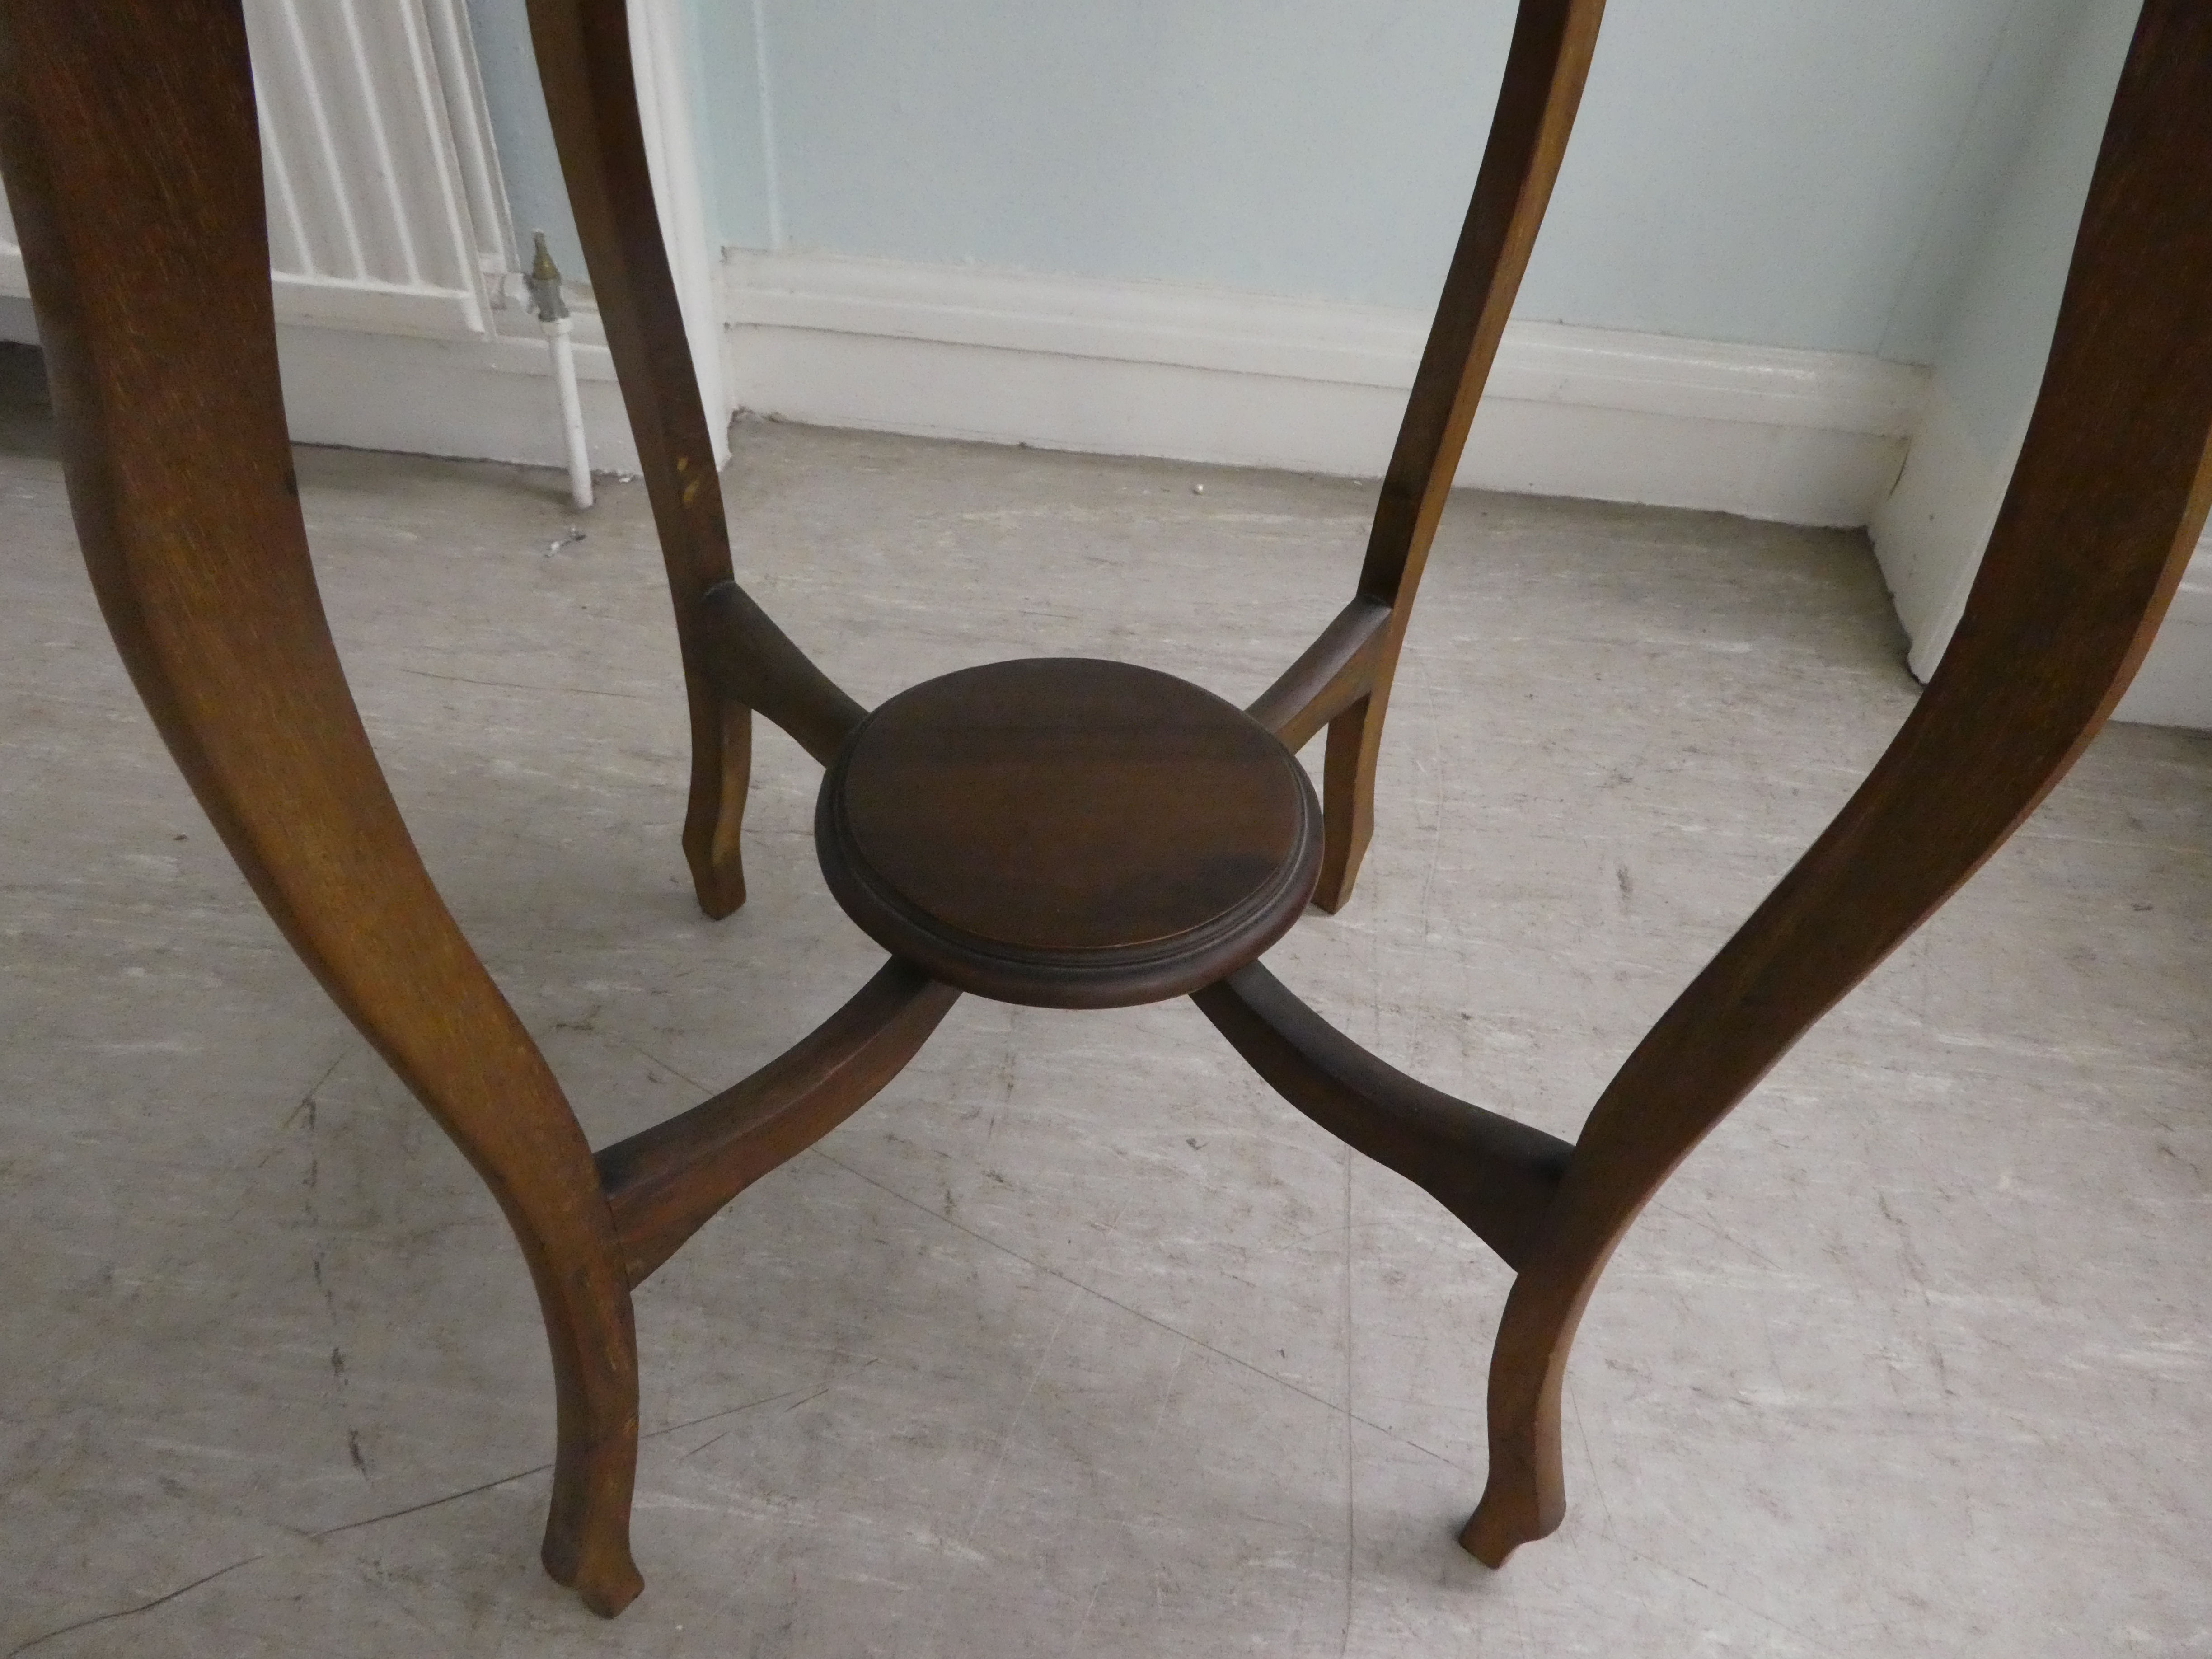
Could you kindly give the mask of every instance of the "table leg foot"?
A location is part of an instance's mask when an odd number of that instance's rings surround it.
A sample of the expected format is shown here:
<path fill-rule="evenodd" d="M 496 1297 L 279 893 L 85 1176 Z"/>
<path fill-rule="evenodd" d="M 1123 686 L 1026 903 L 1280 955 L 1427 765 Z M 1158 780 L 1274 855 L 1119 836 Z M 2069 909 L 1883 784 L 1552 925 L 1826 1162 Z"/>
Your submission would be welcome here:
<path fill-rule="evenodd" d="M 626 1515 L 616 1528 L 587 1528 L 580 1535 L 556 1535 L 556 1528 L 550 1524 L 540 1555 L 546 1571 L 557 1583 L 574 1589 L 587 1608 L 602 1618 L 611 1619 L 622 1613 L 641 1592 L 645 1583 L 629 1553 Z"/>
<path fill-rule="evenodd" d="M 1336 913 L 1349 899 L 1372 835 L 1374 784 L 1387 689 L 1379 687 L 1328 724 L 1323 777 L 1324 851 L 1313 903 L 1326 913 Z"/>
<path fill-rule="evenodd" d="M 700 908 L 710 918 L 720 921 L 741 907 L 747 897 L 739 838 L 748 796 L 751 745 L 751 709 L 709 696 L 698 699 L 708 706 L 693 708 L 694 767 L 683 845 Z"/>
<path fill-rule="evenodd" d="M 1566 1513 L 1559 1406 L 1567 1352 L 1572 1341 L 1574 1319 L 1540 1334 L 1526 1329 L 1533 1322 L 1509 1303 L 1492 1366 L 1490 1390 L 1489 1473 L 1480 1503 L 1458 1537 L 1462 1547 L 1492 1569 L 1501 1568 L 1516 1547 L 1546 1537 L 1559 1527 Z M 1588 1292 L 1587 1283 L 1572 1304 L 1576 1314 Z"/>
<path fill-rule="evenodd" d="M 562 1274 L 561 1288 L 571 1293 L 542 1298 L 556 1383 L 558 1438 L 552 1493 L 541 1554 L 544 1568 L 556 1582 L 575 1589 L 586 1606 L 604 1618 L 617 1615 L 641 1591 L 644 1583 L 631 1555 L 629 1533 L 638 1446 L 638 1388 L 635 1328 L 626 1291 L 607 1284 L 600 1273 Z"/>
<path fill-rule="evenodd" d="M 1556 1489 L 1547 1492 L 1513 1474 L 1503 1479 L 1494 1467 L 1480 1503 L 1457 1537 L 1462 1548 L 1493 1570 L 1501 1569 L 1516 1547 L 1549 1535 L 1563 1522 L 1566 1508 L 1563 1492 Z"/>

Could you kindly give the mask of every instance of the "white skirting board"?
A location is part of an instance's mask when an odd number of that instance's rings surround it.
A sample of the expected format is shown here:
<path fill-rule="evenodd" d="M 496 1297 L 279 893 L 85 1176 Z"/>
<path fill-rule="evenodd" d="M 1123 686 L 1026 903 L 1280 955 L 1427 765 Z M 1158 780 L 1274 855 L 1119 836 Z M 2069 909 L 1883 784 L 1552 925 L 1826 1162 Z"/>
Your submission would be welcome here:
<path fill-rule="evenodd" d="M 1113 283 L 836 258 L 732 252 L 724 262 L 725 366 L 738 406 L 793 420 L 1008 443 L 1372 477 L 1385 466 L 1427 325 L 1412 313 L 1154 284 Z M 1794 523 L 1862 526 L 1896 476 L 1923 391 L 1924 371 L 1871 359 L 1519 322 L 1509 329 L 1458 482 L 1511 490 L 1720 510 Z M 280 327 L 291 425 L 298 441 L 560 465 L 562 454 L 545 350 L 527 316 L 492 313 L 501 336 L 436 339 L 289 325 Z M 577 355 L 595 466 L 628 471 L 637 464 L 607 357 L 580 307 Z M 33 338 L 25 303 L 0 301 L 0 337 Z"/>
<path fill-rule="evenodd" d="M 295 442 L 565 467 L 566 453 L 548 347 L 529 315 L 517 311 L 504 323 L 514 334 L 443 339 L 279 324 L 279 349 L 289 422 Z M 603 471 L 635 472 L 636 450 L 595 315 L 580 306 L 575 314 L 577 371 L 593 467 Z M 27 300 L 0 295 L 0 340 L 36 343 L 36 327 Z"/>
<path fill-rule="evenodd" d="M 738 406 L 793 420 L 998 442 L 1372 477 L 1385 465 L 1426 321 L 1404 313 L 1239 294 L 825 257 L 730 252 L 723 264 L 725 369 Z M 1865 358 L 1518 322 L 1509 329 L 1458 479 L 1463 485 L 1717 510 L 1788 522 L 1869 527 L 1922 678 L 1930 673 L 1956 623 L 2017 449 L 1986 455 L 1927 371 Z M 298 441 L 559 466 L 564 459 L 547 354 L 527 317 L 492 313 L 510 337 L 435 339 L 286 325 L 280 328 L 289 413 Z M 2119 710 L 2120 719 L 2212 729 L 2212 543 L 2201 547 L 2154 649 Z M 636 455 L 594 317 L 580 308 L 577 357 L 595 466 L 633 471 Z M 0 297 L 0 339 L 35 340 L 27 301 Z"/>
<path fill-rule="evenodd" d="M 1996 454 L 1985 451 L 1941 383 L 1933 385 L 1896 487 L 1877 507 L 1869 526 L 1878 559 L 1910 642 L 1907 664 L 1923 684 L 1930 676 L 1960 619 L 1972 578 L 2025 434 L 2024 422 Z"/>
<path fill-rule="evenodd" d="M 1909 666 L 1923 683 L 1932 675 L 1955 629 L 2026 434 L 2024 417 L 1998 453 L 1986 452 L 1939 381 L 1930 388 L 1926 408 L 1896 488 L 1877 507 L 1870 528 L 1876 553 L 1910 641 Z M 2212 730 L 2212 537 L 2200 542 L 2158 636 L 2114 717 L 2125 721 Z"/>
<path fill-rule="evenodd" d="M 278 331 L 287 413 L 295 441 L 565 467 L 566 450 L 548 344 L 526 316 L 518 325 L 529 332 L 453 342 L 282 325 Z M 592 467 L 598 471 L 635 472 L 638 458 L 607 350 L 585 336 L 592 319 L 578 311 L 574 356 Z"/>
<path fill-rule="evenodd" d="M 1418 313 L 1231 292 L 818 256 L 730 252 L 724 265 L 729 393 L 741 409 L 814 423 L 1371 477 L 1384 470 L 1428 322 Z M 1924 370 L 1866 358 L 1517 321 L 1509 328 L 1457 481 L 1479 487 L 1718 510 L 1807 525 L 1863 526 L 1895 478 L 1924 388 Z"/>

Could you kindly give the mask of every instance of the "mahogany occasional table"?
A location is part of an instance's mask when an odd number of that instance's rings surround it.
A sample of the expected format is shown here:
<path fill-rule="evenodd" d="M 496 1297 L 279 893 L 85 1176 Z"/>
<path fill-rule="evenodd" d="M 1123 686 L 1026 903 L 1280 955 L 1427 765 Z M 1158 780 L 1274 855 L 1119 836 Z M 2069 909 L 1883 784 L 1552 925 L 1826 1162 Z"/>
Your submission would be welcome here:
<path fill-rule="evenodd" d="M 1560 1386 L 1577 1319 L 1613 1246 L 1677 1164 L 1800 1036 L 1953 891 L 2032 811 L 2106 718 L 2147 647 L 2206 518 L 2212 423 L 2212 5 L 2147 0 L 2095 172 L 2039 402 L 1965 616 L 1939 672 L 1875 769 L 1832 823 L 1626 1060 L 1572 1145 L 1443 1095 L 1364 1051 L 1304 1006 L 1257 959 L 1312 903 L 1333 912 L 1348 898 L 1370 836 L 1375 763 L 1409 605 L 1563 152 L 1598 31 L 1601 0 L 1523 0 L 1480 173 L 1349 602 L 1308 651 L 1247 711 L 1168 675 L 1103 661 L 1037 659 L 970 667 L 863 710 L 818 672 L 733 582 L 723 505 L 652 199 L 621 0 L 529 0 L 541 76 L 664 549 L 689 690 L 695 753 L 684 846 L 702 906 L 720 917 L 744 902 L 739 842 L 754 711 L 785 727 L 824 766 L 817 851 L 832 892 L 890 959 L 845 1006 L 769 1066 L 666 1123 L 593 1152 L 539 1052 L 449 916 L 410 841 L 350 698 L 312 574 L 279 388 L 254 100 L 239 0 L 0 0 L 0 151 L 48 361 L 73 512 L 100 605 L 147 708 L 230 852 L 302 959 L 471 1161 L 508 1217 L 540 1297 L 558 1397 L 558 1452 L 544 1564 L 598 1613 L 617 1613 L 642 1588 L 628 1543 L 639 1399 L 630 1292 L 729 1199 L 854 1112 L 902 1067 L 961 992 L 1023 1004 L 1100 1009 L 1187 994 L 1291 1105 L 1434 1195 L 1516 1269 L 1490 1367 L 1488 1484 L 1461 1541 L 1492 1566 L 1561 1522 Z M 1327 729 L 1321 798 L 1292 755 Z"/>

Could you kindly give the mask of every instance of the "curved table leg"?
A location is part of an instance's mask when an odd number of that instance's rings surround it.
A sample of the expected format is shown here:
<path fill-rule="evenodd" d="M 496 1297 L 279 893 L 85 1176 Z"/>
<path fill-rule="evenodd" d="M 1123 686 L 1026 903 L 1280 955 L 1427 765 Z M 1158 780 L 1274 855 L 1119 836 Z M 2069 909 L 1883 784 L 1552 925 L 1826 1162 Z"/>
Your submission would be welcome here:
<path fill-rule="evenodd" d="M 295 950 L 466 1155 L 504 1209 L 537 1285 L 559 1397 L 559 1444 L 544 1563 L 598 1612 L 615 1613 L 641 1588 L 627 1540 L 637 1431 L 635 1341 L 626 1273 L 589 1149 L 542 1056 L 448 915 L 410 840 L 356 710 L 319 599 L 297 499 L 277 371 L 254 100 L 239 0 L 107 0 L 99 6 L 0 0 L 0 150 L 50 370 L 70 502 L 100 605 L 142 697 L 215 827 Z"/>
<path fill-rule="evenodd" d="M 2021 456 L 1959 630 L 1928 690 L 1893 744 L 1836 820 L 1636 1049 L 1591 1112 L 1544 1231 L 1510 1293 L 1490 1370 L 1490 1478 L 1462 1542 L 1491 1565 L 1557 1526 L 1565 1513 L 1559 1445 L 1560 1388 L 1576 1325 L 1608 1256 L 1641 1208 L 1684 1157 L 1805 1031 L 1973 872 L 2032 811 L 2109 715 L 2148 645 L 2203 528 L 2212 484 L 2212 10 L 2192 0 L 2148 0 L 2115 102 L 2081 225 L 2049 364 Z"/>
<path fill-rule="evenodd" d="M 1403 636 L 1421 576 L 1474 416 L 1562 161 L 1596 40 L 1604 0 L 1522 0 L 1481 167 L 1377 503 L 1358 591 L 1360 600 L 1389 608 L 1387 621 L 1364 665 L 1364 693 L 1329 717 L 1323 779 L 1325 847 L 1315 904 L 1333 913 L 1348 901 L 1372 832 L 1374 781 L 1384 720 Z"/>
<path fill-rule="evenodd" d="M 710 917 L 725 917 L 744 902 L 738 838 L 747 793 L 750 751 L 750 710 L 722 694 L 711 668 L 704 597 L 733 576 L 728 533 L 710 434 L 659 220 L 638 108 L 624 0 L 529 0 L 528 11 L 542 84 L 593 289 L 637 447 L 666 567 L 686 682 L 692 731 L 692 769 L 683 844 L 701 907 Z"/>

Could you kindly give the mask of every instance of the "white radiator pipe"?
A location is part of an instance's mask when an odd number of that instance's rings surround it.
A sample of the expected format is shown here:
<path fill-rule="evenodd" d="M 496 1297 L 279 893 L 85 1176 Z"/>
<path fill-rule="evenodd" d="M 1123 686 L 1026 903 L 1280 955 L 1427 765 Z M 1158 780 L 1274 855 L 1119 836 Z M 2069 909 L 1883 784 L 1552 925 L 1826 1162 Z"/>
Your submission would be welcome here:
<path fill-rule="evenodd" d="M 541 324 L 550 346 L 564 434 L 573 505 L 580 510 L 593 506 L 593 488 L 575 368 L 571 319 L 565 317 Z"/>
<path fill-rule="evenodd" d="M 572 319 L 561 292 L 561 276 L 550 254 L 544 231 L 534 232 L 534 258 L 527 279 L 533 310 L 548 340 L 561 411 L 573 505 L 580 510 L 592 507 L 594 495 L 574 362 Z"/>

